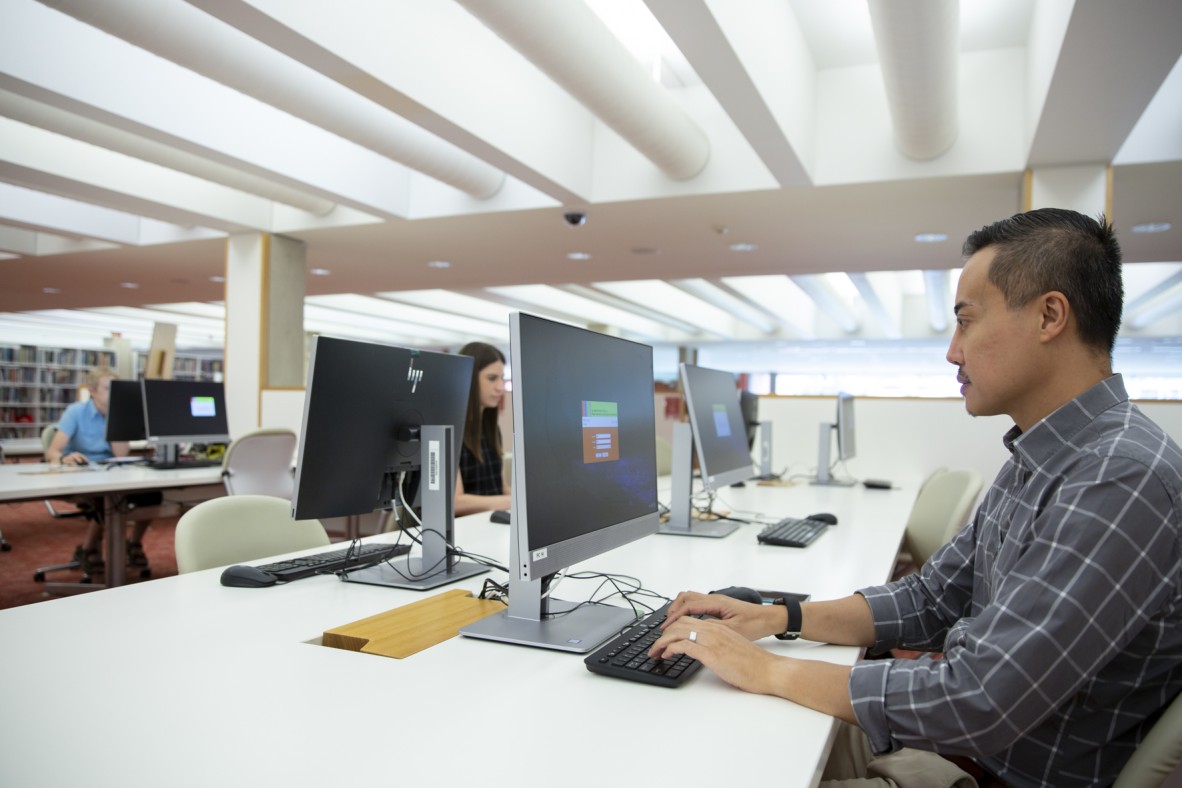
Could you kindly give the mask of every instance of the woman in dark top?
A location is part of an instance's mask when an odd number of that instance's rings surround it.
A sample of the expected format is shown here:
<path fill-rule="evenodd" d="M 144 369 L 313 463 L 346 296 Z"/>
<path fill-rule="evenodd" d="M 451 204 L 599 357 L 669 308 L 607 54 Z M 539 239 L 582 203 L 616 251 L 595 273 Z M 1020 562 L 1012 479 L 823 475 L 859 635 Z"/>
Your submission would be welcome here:
<path fill-rule="evenodd" d="M 460 457 L 455 499 L 455 512 L 456 516 L 490 510 L 509 510 L 510 496 L 502 477 L 502 442 L 497 418 L 504 393 L 504 355 L 494 346 L 478 341 L 464 346 L 458 353 L 474 357 L 472 383 Z"/>

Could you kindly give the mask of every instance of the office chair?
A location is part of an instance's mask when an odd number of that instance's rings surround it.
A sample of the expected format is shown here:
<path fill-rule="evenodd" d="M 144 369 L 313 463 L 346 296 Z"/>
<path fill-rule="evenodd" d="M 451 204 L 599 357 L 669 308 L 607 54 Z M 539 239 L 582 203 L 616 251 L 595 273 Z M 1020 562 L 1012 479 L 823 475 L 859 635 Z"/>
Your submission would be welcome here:
<path fill-rule="evenodd" d="M 670 441 L 659 435 L 656 438 L 656 471 L 658 476 L 669 476 L 672 472 L 673 461 L 672 458 L 672 445 Z"/>
<path fill-rule="evenodd" d="M 294 492 L 293 461 L 297 441 L 296 434 L 289 429 L 265 428 L 248 433 L 234 440 L 227 449 L 223 459 L 222 472 L 223 483 L 228 495 L 266 495 L 291 500 Z"/>
<path fill-rule="evenodd" d="M 322 524 L 317 520 L 291 520 L 289 501 L 266 495 L 233 495 L 202 502 L 182 515 L 176 527 L 174 545 L 179 574 L 258 559 L 296 550 L 329 545 L 330 540 Z"/>
<path fill-rule="evenodd" d="M 103 505 L 102 498 L 94 498 L 89 500 L 73 501 L 75 510 L 61 511 L 55 509 L 51 500 L 45 498 L 44 503 L 48 512 L 54 519 L 75 518 L 79 517 L 103 523 Z M 34 582 L 43 582 L 47 572 L 84 569 L 81 561 L 71 560 L 63 563 L 36 568 L 34 574 Z M 50 424 L 42 430 L 41 437 L 43 453 L 47 451 L 57 430 L 56 424 Z M 141 579 L 151 578 L 151 567 L 145 564 L 139 568 L 139 575 Z M 92 583 L 92 576 L 85 572 L 80 580 L 82 584 Z M 155 514 L 159 515 L 160 511 L 156 509 Z"/>
<path fill-rule="evenodd" d="M 1182 695 L 1178 695 L 1165 710 L 1120 773 L 1113 788 L 1156 788 L 1163 785 L 1182 763 Z M 1171 780 L 1170 784 L 1176 784 L 1176 780 Z"/>
<path fill-rule="evenodd" d="M 913 505 L 904 533 L 903 547 L 917 570 L 930 558 L 932 554 L 950 540 L 966 524 L 983 486 L 981 474 L 969 469 L 940 469 L 933 474 L 921 488 Z"/>

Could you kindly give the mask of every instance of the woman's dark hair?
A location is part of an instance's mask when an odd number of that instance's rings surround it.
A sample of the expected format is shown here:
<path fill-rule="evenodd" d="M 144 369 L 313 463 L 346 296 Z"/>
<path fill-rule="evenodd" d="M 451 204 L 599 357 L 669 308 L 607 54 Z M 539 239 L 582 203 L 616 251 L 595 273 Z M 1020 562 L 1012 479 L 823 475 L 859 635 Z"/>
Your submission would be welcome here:
<path fill-rule="evenodd" d="M 501 437 L 498 425 L 498 413 L 496 409 L 483 407 L 480 394 L 480 375 L 483 369 L 496 362 L 505 362 L 505 357 L 502 352 L 492 345 L 481 342 L 471 342 L 460 348 L 459 354 L 473 357 L 474 361 L 467 413 L 464 430 L 463 444 L 481 464 L 484 460 L 481 448 L 481 435 L 485 438 L 494 454 L 498 455 L 502 453 Z"/>
<path fill-rule="evenodd" d="M 966 258 L 987 247 L 995 247 L 996 253 L 988 273 L 988 280 L 1002 292 L 1010 309 L 1020 308 L 1044 293 L 1058 291 L 1064 295 L 1076 317 L 1080 337 L 1087 344 L 1111 354 L 1120 327 L 1123 305 L 1123 283 L 1121 271 L 1121 252 L 1112 227 L 1102 214 L 1095 220 L 1069 209 L 1045 208 L 1018 214 L 977 230 L 966 239 L 963 249 Z"/>

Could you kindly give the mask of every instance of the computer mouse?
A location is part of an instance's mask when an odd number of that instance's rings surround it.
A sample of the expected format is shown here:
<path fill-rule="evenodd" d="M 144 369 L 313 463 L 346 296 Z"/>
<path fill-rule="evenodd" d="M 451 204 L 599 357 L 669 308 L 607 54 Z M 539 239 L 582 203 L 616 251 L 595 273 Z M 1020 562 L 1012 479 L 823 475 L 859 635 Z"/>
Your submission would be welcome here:
<path fill-rule="evenodd" d="M 762 604 L 763 600 L 760 594 L 752 588 L 732 586 L 709 592 L 712 594 L 719 594 L 729 596 L 738 600 L 748 602 L 755 604 Z"/>
<path fill-rule="evenodd" d="M 234 565 L 226 568 L 221 575 L 221 584 L 225 586 L 254 588 L 274 585 L 277 581 L 277 577 L 257 567 L 246 565 Z"/>
<path fill-rule="evenodd" d="M 834 515 L 830 513 L 817 513 L 808 515 L 807 519 L 823 522 L 829 525 L 836 525 L 838 522 L 838 518 Z"/>
<path fill-rule="evenodd" d="M 498 524 L 503 524 L 507 525 L 511 523 L 511 514 L 509 511 L 501 510 L 492 510 L 490 517 L 490 522 Z"/>

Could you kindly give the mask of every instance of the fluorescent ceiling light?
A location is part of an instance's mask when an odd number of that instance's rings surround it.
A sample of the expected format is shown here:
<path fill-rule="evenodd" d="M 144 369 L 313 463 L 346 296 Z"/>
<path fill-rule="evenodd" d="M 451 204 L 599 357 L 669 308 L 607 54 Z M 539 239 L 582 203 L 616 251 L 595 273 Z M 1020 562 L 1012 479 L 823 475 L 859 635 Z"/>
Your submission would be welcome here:
<path fill-rule="evenodd" d="M 524 285 L 488 288 L 489 292 L 532 305 L 543 315 L 570 316 L 584 321 L 584 325 L 597 324 L 615 326 L 649 340 L 662 340 L 667 338 L 667 331 L 664 326 L 646 318 L 546 285 Z"/>

